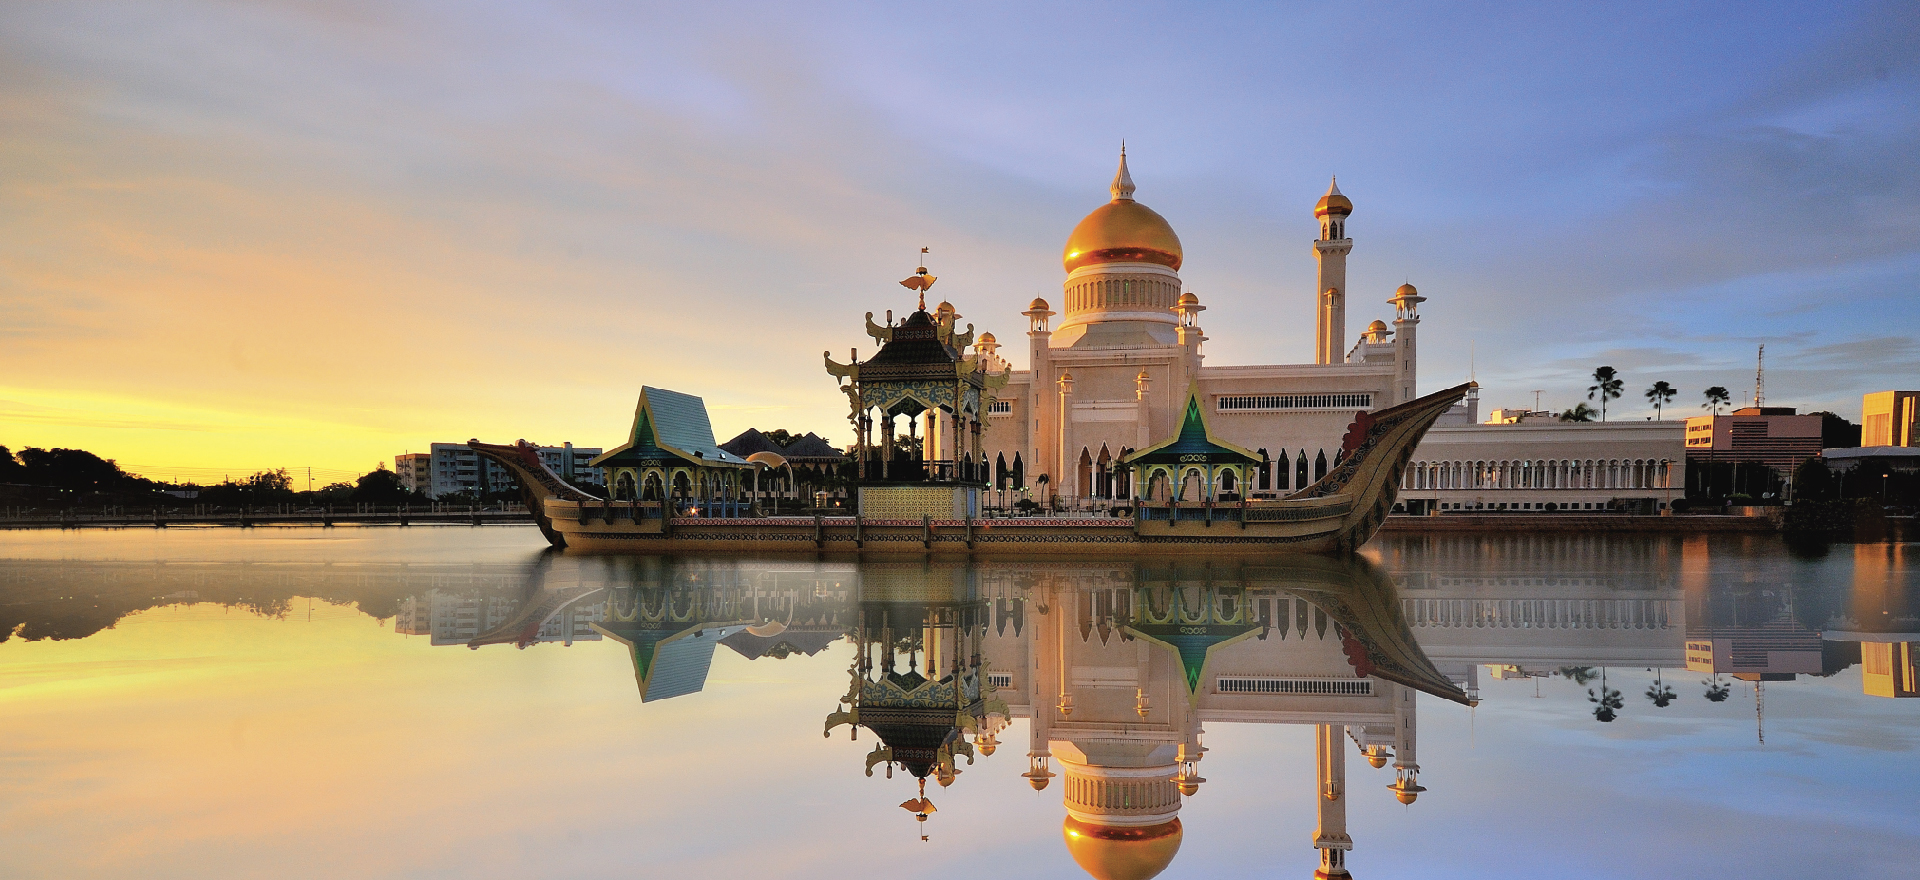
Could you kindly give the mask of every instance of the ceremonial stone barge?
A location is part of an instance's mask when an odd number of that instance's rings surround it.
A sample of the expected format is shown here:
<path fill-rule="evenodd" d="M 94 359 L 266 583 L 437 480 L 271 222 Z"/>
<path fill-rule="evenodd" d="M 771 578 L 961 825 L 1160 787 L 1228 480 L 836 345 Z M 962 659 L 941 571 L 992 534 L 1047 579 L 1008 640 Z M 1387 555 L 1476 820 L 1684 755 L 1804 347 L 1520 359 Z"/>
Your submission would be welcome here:
<path fill-rule="evenodd" d="M 602 498 L 566 482 L 547 468 L 530 445 L 469 444 L 514 474 L 531 515 L 554 546 L 585 550 L 742 552 L 793 551 L 987 555 L 1036 552 L 1087 554 L 1216 554 L 1235 551 L 1350 552 L 1371 538 L 1390 510 L 1412 451 L 1436 419 L 1472 387 L 1465 384 L 1373 412 L 1357 412 L 1346 432 L 1334 467 L 1312 484 L 1279 499 L 1251 499 L 1245 488 L 1261 457 L 1214 436 L 1197 387 L 1189 388 L 1183 417 L 1172 437 L 1120 456 L 1134 497 L 1101 516 L 982 516 L 982 501 L 999 475 L 980 450 L 983 421 L 1009 374 L 989 372 L 986 357 L 964 354 L 974 338 L 972 325 L 957 331 L 952 305 L 925 308 L 925 292 L 935 280 L 923 268 L 901 284 L 920 292 L 920 304 L 905 320 L 878 325 L 868 313 L 865 331 L 882 345 L 871 359 L 837 363 L 827 354 L 826 367 L 848 399 L 856 440 L 848 467 L 853 480 L 850 515 L 762 516 L 756 503 L 758 470 L 785 465 L 777 453 L 762 452 L 742 459 L 717 447 L 702 399 L 661 388 L 643 387 L 627 442 L 591 462 L 604 469 L 610 497 Z"/>

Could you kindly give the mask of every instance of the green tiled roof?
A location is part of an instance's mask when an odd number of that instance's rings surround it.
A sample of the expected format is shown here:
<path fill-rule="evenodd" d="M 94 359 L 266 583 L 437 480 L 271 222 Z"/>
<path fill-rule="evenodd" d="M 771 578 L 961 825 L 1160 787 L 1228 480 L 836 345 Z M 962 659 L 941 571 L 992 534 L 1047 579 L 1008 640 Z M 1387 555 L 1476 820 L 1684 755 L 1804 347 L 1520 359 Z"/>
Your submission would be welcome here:
<path fill-rule="evenodd" d="M 1178 433 L 1171 439 L 1130 454 L 1122 460 L 1127 464 L 1172 464 L 1198 462 L 1211 463 L 1258 463 L 1260 458 L 1247 450 L 1215 439 L 1206 421 L 1197 385 L 1190 386 L 1184 418 Z"/>
<path fill-rule="evenodd" d="M 702 399 L 696 396 L 643 385 L 628 442 L 594 459 L 590 464 L 596 466 L 619 465 L 652 460 L 677 459 L 694 464 L 744 464 L 742 459 L 715 445 L 710 421 Z"/>

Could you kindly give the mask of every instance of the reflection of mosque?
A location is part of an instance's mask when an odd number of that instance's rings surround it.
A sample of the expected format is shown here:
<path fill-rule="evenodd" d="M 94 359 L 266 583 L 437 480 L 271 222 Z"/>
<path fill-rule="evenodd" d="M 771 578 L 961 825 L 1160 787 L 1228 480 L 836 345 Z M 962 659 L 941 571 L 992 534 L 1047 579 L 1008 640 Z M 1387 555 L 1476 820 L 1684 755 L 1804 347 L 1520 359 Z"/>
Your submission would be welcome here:
<path fill-rule="evenodd" d="M 1307 558 L 1268 565 L 1085 568 L 985 567 L 979 571 L 982 592 L 994 605 L 994 627 L 987 639 L 988 679 L 1001 687 L 1013 717 L 1030 718 L 1029 779 L 1039 789 L 1059 777 L 1067 814 L 1064 833 L 1074 860 L 1095 877 L 1151 877 L 1166 867 L 1179 849 L 1181 800 L 1200 791 L 1203 725 L 1232 722 L 1309 724 L 1316 728 L 1318 826 L 1313 839 L 1322 856 L 1318 876 L 1343 876 L 1347 849 L 1345 756 L 1349 739 L 1372 766 L 1394 765 L 1393 796 L 1409 804 L 1419 795 L 1415 690 L 1462 702 L 1468 698 L 1431 666 L 1399 619 L 1392 584 L 1366 563 Z"/>

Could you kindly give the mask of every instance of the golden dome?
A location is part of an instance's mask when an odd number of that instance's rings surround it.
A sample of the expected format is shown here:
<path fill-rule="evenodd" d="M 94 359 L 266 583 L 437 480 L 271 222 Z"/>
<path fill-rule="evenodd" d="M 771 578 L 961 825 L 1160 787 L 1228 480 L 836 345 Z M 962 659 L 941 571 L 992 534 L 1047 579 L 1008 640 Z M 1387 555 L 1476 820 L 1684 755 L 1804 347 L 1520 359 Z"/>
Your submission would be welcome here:
<path fill-rule="evenodd" d="M 1082 266 L 1114 262 L 1145 262 L 1161 264 L 1176 270 L 1182 265 L 1183 251 L 1179 239 L 1168 222 L 1158 214 L 1133 199 L 1134 186 L 1128 171 L 1123 150 L 1119 169 L 1111 189 L 1114 198 L 1086 216 L 1073 230 L 1063 251 L 1063 266 L 1070 272 Z"/>
<path fill-rule="evenodd" d="M 1199 300 L 1196 294 L 1189 292 L 1185 292 L 1178 298 L 1177 305 L 1181 307 L 1195 306 L 1199 304 Z"/>
<path fill-rule="evenodd" d="M 988 741 L 978 743 L 977 748 L 983 756 L 991 756 L 997 749 L 997 743 Z"/>
<path fill-rule="evenodd" d="M 1036 791 L 1040 791 L 1045 789 L 1049 786 L 1050 779 L 1046 776 L 1026 774 L 1032 789 Z"/>
<path fill-rule="evenodd" d="M 1373 768 L 1378 769 L 1385 766 L 1389 757 L 1385 752 L 1371 752 L 1365 756 L 1367 763 Z"/>
<path fill-rule="evenodd" d="M 1161 824 L 1139 827 L 1106 826 L 1082 822 L 1070 816 L 1064 822 L 1063 831 L 1068 851 L 1078 865 L 1096 880 L 1147 880 L 1163 872 L 1178 852 L 1183 836 L 1182 826 L 1177 818 Z"/>
<path fill-rule="evenodd" d="M 1402 285 L 1395 290 L 1396 297 L 1413 297 L 1418 296 L 1418 290 L 1412 285 L 1408 283 Z"/>
<path fill-rule="evenodd" d="M 1337 189 L 1337 177 L 1330 186 L 1329 192 L 1317 202 L 1314 211 L 1315 217 L 1322 217 L 1331 214 L 1346 216 L 1352 213 L 1353 207 L 1352 202 Z"/>
<path fill-rule="evenodd" d="M 1178 789 L 1183 796 L 1188 797 L 1196 796 L 1200 788 L 1198 781 L 1192 780 L 1182 780 L 1177 784 Z"/>
<path fill-rule="evenodd" d="M 979 343 L 991 344 L 997 341 L 995 336 L 990 331 L 982 333 L 978 340 Z"/>
<path fill-rule="evenodd" d="M 1050 306 L 1044 298 L 1036 298 L 1030 303 L 1029 312 L 1040 312 L 1049 310 Z"/>

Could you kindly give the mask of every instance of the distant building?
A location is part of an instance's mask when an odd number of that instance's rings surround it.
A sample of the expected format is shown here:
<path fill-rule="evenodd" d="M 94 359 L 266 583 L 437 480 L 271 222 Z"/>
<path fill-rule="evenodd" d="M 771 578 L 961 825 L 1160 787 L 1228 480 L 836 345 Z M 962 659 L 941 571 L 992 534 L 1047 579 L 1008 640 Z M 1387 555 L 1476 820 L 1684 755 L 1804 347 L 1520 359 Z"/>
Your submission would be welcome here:
<path fill-rule="evenodd" d="M 1863 395 L 1861 446 L 1866 447 L 1909 447 L 1920 446 L 1920 391 L 1884 391 Z"/>
<path fill-rule="evenodd" d="M 1478 402 L 1471 399 L 1433 427 L 1417 447 L 1403 479 L 1397 510 L 1414 514 L 1476 510 L 1546 512 L 1614 510 L 1653 513 L 1661 511 L 1686 485 L 1686 453 L 1682 423 L 1676 421 L 1560 422 L 1538 412 L 1496 408 L 1487 424 L 1471 423 Z"/>
<path fill-rule="evenodd" d="M 1821 454 L 1824 418 L 1818 414 L 1798 415 L 1792 407 L 1744 407 L 1730 414 L 1698 416 L 1686 419 L 1686 453 L 1691 464 L 1714 463 L 1735 464 L 1753 462 L 1762 464 L 1782 475 L 1789 475 L 1800 463 Z"/>
<path fill-rule="evenodd" d="M 1836 474 L 1849 473 L 1862 464 L 1871 463 L 1884 463 L 1892 473 L 1920 473 L 1920 448 L 1893 446 L 1867 446 L 1858 448 L 1830 448 L 1823 451 L 1822 456 L 1829 470 Z"/>
<path fill-rule="evenodd" d="M 395 632 L 408 635 L 427 635 L 434 646 L 467 645 L 476 637 L 512 619 L 524 604 L 518 597 L 486 593 L 461 593 L 430 590 L 425 594 L 410 597 L 400 603 L 395 619 Z M 602 637 L 591 625 L 604 619 L 605 600 L 599 602 L 568 605 L 541 623 L 532 641 L 570 644 L 575 641 L 597 641 Z"/>
<path fill-rule="evenodd" d="M 431 467 L 432 455 L 428 453 L 407 453 L 395 457 L 395 472 L 402 487 L 425 494 L 431 494 Z"/>
<path fill-rule="evenodd" d="M 403 486 L 418 490 L 435 499 L 458 493 L 505 492 L 513 491 L 516 485 L 510 474 L 480 457 L 464 443 L 431 443 L 431 453 L 411 453 L 395 457 L 395 467 Z M 604 478 L 599 470 L 588 466 L 589 462 L 603 450 L 599 448 L 576 447 L 568 443 L 559 446 L 538 446 L 543 463 L 556 473 L 573 482 L 604 487 Z"/>

